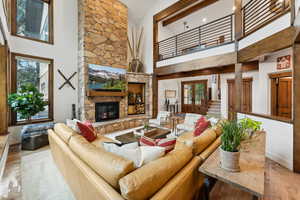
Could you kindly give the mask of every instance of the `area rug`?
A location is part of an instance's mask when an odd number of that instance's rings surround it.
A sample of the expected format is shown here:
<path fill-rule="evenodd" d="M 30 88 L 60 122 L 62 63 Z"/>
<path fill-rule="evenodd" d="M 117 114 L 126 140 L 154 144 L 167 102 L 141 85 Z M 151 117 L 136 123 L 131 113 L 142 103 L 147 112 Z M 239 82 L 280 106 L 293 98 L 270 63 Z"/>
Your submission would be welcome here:
<path fill-rule="evenodd" d="M 58 170 L 52 158 L 51 153 L 49 149 L 24 156 L 22 156 L 21 160 L 22 188 L 23 200 L 75 200 L 74 196 Z"/>

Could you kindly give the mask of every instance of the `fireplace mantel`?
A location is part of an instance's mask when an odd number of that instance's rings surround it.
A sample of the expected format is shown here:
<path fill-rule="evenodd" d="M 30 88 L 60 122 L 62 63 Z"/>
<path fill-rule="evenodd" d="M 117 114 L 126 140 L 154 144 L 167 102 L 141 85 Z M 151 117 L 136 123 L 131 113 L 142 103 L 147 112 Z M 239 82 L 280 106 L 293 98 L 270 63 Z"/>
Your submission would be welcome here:
<path fill-rule="evenodd" d="M 87 94 L 86 96 L 91 97 L 123 97 L 127 96 L 127 92 L 109 92 L 101 91 L 89 90 L 88 89 Z"/>

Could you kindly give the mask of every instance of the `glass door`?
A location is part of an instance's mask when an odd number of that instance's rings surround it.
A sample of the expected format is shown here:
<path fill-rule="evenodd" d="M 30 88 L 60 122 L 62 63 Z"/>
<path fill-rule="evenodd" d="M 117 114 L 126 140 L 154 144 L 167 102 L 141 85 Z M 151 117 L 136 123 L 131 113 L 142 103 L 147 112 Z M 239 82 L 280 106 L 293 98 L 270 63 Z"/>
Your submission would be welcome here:
<path fill-rule="evenodd" d="M 182 82 L 182 112 L 187 113 L 193 113 L 206 114 L 207 110 L 207 80 L 202 80 L 200 81 L 196 81 Z"/>

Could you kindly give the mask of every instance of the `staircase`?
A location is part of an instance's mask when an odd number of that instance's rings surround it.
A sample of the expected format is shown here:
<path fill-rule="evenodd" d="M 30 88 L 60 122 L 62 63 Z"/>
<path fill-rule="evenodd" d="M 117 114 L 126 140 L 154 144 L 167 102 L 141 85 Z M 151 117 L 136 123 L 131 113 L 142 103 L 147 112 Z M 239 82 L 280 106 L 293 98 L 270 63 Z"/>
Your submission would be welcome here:
<path fill-rule="evenodd" d="M 208 104 L 208 110 L 207 115 L 216 117 L 217 118 L 221 118 L 221 102 L 219 101 L 210 101 Z"/>

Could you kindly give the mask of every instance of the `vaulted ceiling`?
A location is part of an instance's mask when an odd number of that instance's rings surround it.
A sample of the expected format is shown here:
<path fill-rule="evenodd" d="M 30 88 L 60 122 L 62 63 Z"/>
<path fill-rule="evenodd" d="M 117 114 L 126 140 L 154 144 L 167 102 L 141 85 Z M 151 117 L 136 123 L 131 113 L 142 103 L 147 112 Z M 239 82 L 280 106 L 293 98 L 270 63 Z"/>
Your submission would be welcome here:
<path fill-rule="evenodd" d="M 158 0 L 119 0 L 126 5 L 127 5 L 128 9 L 128 14 L 130 19 L 133 20 L 134 20 L 135 23 L 139 23 L 143 18 L 147 12 Z"/>

